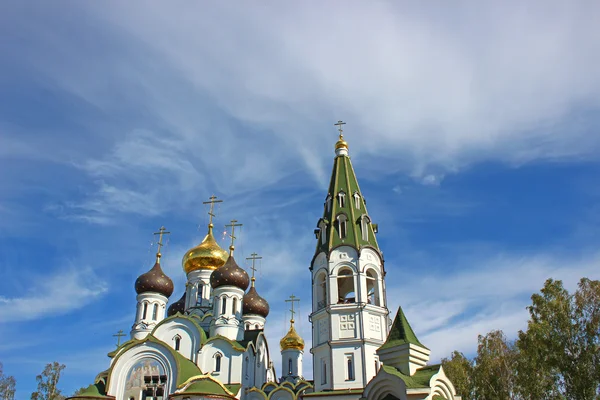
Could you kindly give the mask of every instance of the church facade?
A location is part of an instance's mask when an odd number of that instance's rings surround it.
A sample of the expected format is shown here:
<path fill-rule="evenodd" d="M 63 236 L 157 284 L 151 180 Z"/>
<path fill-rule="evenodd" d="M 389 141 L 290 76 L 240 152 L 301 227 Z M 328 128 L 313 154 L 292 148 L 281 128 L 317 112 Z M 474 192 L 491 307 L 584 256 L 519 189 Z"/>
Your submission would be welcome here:
<path fill-rule="evenodd" d="M 268 327 L 269 304 L 257 291 L 254 279 L 234 259 L 235 220 L 230 224 L 232 241 L 228 252 L 219 247 L 213 235 L 212 207 L 217 200 L 212 196 L 208 232 L 203 241 L 184 255 L 182 263 L 187 279 L 185 292 L 167 307 L 174 290 L 173 283 L 161 268 L 162 227 L 155 265 L 135 281 L 137 307 L 129 340 L 109 354 L 110 364 L 83 393 L 70 399 L 109 399 L 128 400 L 161 399 L 186 400 L 211 399 L 268 400 L 326 399 L 355 400 L 450 400 L 459 399 L 453 386 L 440 365 L 428 365 L 430 351 L 418 340 L 401 308 L 392 320 L 387 304 L 384 260 L 376 239 L 377 225 L 372 223 L 349 156 L 348 145 L 343 138 L 340 121 L 340 138 L 336 144 L 333 170 L 321 217 L 315 226 L 316 249 L 309 268 L 312 281 L 312 336 L 313 380 L 305 379 L 302 367 L 305 348 L 304 341 L 295 330 L 293 312 L 288 333 L 280 340 L 281 364 L 280 369 L 274 365 L 264 332 Z"/>

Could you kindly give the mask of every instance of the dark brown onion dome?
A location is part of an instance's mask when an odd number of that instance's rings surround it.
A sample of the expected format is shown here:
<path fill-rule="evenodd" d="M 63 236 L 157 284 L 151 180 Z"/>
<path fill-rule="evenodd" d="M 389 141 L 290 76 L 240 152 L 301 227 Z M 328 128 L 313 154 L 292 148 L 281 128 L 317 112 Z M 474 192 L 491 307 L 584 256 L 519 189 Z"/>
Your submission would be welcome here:
<path fill-rule="evenodd" d="M 173 293 L 174 287 L 172 280 L 167 276 L 165 275 L 160 266 L 159 259 L 157 261 L 151 270 L 139 276 L 135 283 L 135 289 L 138 294 L 149 292 L 155 292 L 163 295 L 168 298 Z"/>
<path fill-rule="evenodd" d="M 184 314 L 185 310 L 185 305 L 186 293 L 184 292 L 183 296 L 176 302 L 171 304 L 168 308 L 167 312 L 167 316 L 172 316 L 178 313 Z"/>
<path fill-rule="evenodd" d="M 232 254 L 230 255 L 225 264 L 213 271 L 210 277 L 210 281 L 212 288 L 215 288 L 223 286 L 235 286 L 245 291 L 249 285 L 249 277 L 246 271 L 238 266 Z"/>
<path fill-rule="evenodd" d="M 242 310 L 244 315 L 249 315 L 253 314 L 261 316 L 265 318 L 268 316 L 270 309 L 268 302 L 258 294 L 254 286 L 252 286 L 248 292 L 243 296 L 243 306 Z"/>

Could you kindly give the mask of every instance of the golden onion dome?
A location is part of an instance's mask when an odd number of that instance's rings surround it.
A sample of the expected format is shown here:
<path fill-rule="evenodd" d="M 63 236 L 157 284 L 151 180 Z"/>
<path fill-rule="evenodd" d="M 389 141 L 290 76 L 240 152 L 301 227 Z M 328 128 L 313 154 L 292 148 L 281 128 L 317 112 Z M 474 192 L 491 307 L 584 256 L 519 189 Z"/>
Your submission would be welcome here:
<path fill-rule="evenodd" d="M 344 149 L 348 149 L 348 143 L 343 139 L 343 135 L 340 134 L 339 139 L 336 143 L 335 148 L 335 150 Z"/>
<path fill-rule="evenodd" d="M 294 322 L 292 319 L 290 328 L 288 332 L 280 341 L 280 346 L 282 351 L 290 349 L 300 350 L 304 350 L 304 341 L 296 331 L 294 327 Z"/>
<path fill-rule="evenodd" d="M 230 255 L 218 245 L 212 233 L 213 225 L 209 224 L 208 234 L 199 245 L 187 251 L 182 261 L 183 268 L 186 274 L 198 270 L 214 270 L 224 265 Z"/>

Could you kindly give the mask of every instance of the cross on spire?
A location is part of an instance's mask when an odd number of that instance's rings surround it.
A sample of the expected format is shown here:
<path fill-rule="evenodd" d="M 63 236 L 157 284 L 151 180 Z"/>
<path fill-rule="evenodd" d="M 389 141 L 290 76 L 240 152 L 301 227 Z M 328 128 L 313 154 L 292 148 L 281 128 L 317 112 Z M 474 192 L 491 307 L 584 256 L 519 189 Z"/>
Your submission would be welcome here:
<path fill-rule="evenodd" d="M 156 262 L 158 263 L 160 259 L 161 255 L 161 249 L 163 245 L 162 241 L 163 239 L 163 235 L 166 235 L 171 233 L 172 232 L 167 232 L 165 227 L 163 225 L 159 230 L 159 231 L 154 233 L 154 235 L 159 235 L 159 239 L 157 243 L 158 250 L 156 255 L 157 259 Z"/>
<path fill-rule="evenodd" d="M 295 312 L 294 307 L 294 303 L 297 302 L 299 303 L 300 299 L 299 299 L 295 296 L 292 294 L 289 299 L 286 299 L 285 302 L 290 302 L 291 304 L 291 311 L 290 309 L 291 314 L 291 318 L 290 322 L 293 324 L 295 322 L 294 317 Z"/>
<path fill-rule="evenodd" d="M 213 227 L 212 220 L 215 215 L 214 212 L 214 205 L 217 203 L 221 203 L 224 201 L 222 200 L 218 200 L 216 196 L 212 195 L 209 199 L 210 200 L 202 203 L 205 204 L 210 204 L 210 209 L 208 213 L 209 217 L 209 227 Z"/>
<path fill-rule="evenodd" d="M 257 270 L 255 267 L 255 261 L 263 258 L 256 253 L 252 253 L 250 257 L 246 258 L 248 260 L 252 260 L 252 265 L 250 268 L 252 271 L 251 283 L 252 287 L 254 287 L 255 277 L 255 271 Z"/>
<path fill-rule="evenodd" d="M 116 346 L 119 347 L 120 345 L 120 341 L 121 337 L 127 336 L 122 332 L 124 331 L 120 330 L 119 330 L 117 334 L 112 335 L 113 337 L 117 337 L 118 338 L 118 342 Z"/>
<path fill-rule="evenodd" d="M 344 138 L 343 137 L 343 132 L 342 125 L 345 125 L 346 123 L 340 120 L 338 120 L 338 122 L 334 124 L 334 126 L 338 126 L 339 136 L 340 139 Z"/>
<path fill-rule="evenodd" d="M 236 223 L 239 221 L 235 220 L 231 220 L 231 223 L 224 226 L 227 228 L 227 227 L 231 227 L 231 234 L 229 235 L 231 239 L 231 244 L 229 248 L 230 250 L 230 257 L 231 255 L 232 257 L 235 246 L 234 248 L 234 242 L 236 238 L 234 232 L 235 234 L 235 227 L 240 227 L 244 225 Z"/>

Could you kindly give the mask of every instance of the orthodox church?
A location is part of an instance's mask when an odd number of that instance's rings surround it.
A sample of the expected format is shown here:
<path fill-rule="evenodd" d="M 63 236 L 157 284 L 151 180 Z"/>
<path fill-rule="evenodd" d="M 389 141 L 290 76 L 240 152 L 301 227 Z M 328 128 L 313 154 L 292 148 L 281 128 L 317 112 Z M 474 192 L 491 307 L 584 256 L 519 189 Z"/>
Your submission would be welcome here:
<path fill-rule="evenodd" d="M 207 235 L 202 242 L 184 254 L 182 263 L 187 279 L 184 293 L 167 307 L 174 290 L 173 281 L 161 270 L 162 227 L 154 266 L 135 280 L 137 306 L 129 339 L 108 355 L 111 363 L 84 392 L 69 399 L 164 400 L 232 399 L 249 400 L 391 400 L 420 399 L 425 400 L 460 399 L 440 364 L 428 365 L 430 350 L 418 340 L 400 307 L 392 321 L 387 305 L 384 260 L 376 238 L 377 224 L 372 223 L 349 156 L 348 145 L 343 136 L 340 121 L 330 184 L 323 208 L 323 216 L 318 220 L 315 231 L 316 249 L 309 268 L 312 282 L 312 312 L 309 317 L 312 327 L 312 346 L 309 353 L 313 360 L 312 380 L 306 379 L 302 368 L 305 343 L 295 329 L 293 311 L 289 331 L 280 341 L 281 369 L 277 371 L 271 357 L 272 352 L 265 337 L 270 304 L 256 290 L 253 267 L 251 277 L 234 259 L 235 220 L 230 224 L 232 241 L 228 252 L 219 247 L 213 235 L 212 208 L 217 201 L 213 195 Z M 293 295 L 290 300 L 293 309 L 295 299 Z"/>

